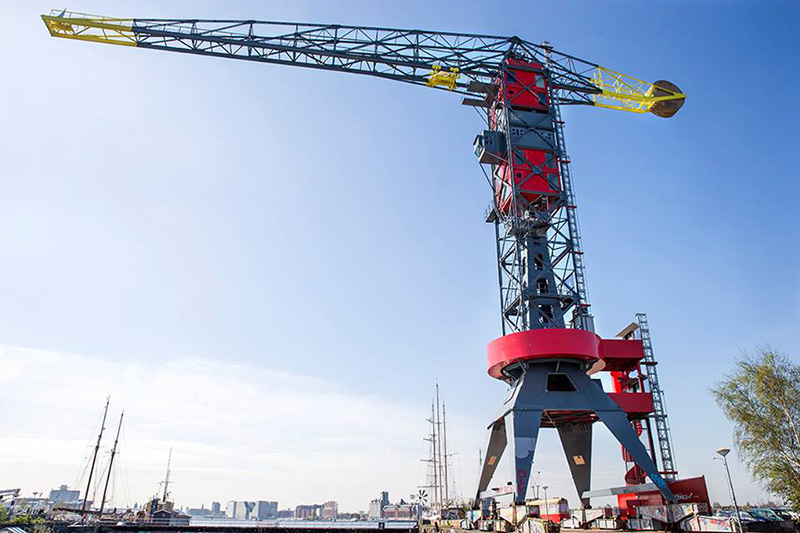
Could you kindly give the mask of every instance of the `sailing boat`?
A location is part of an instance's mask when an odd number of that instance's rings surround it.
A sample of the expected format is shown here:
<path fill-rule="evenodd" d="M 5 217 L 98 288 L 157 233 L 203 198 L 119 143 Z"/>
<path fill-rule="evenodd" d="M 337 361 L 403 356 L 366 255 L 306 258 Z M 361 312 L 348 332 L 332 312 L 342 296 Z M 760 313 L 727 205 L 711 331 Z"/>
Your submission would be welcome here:
<path fill-rule="evenodd" d="M 80 509 L 69 505 L 55 506 L 54 511 L 66 511 L 81 515 L 80 522 L 86 521 L 87 517 L 91 515 L 95 515 L 102 517 L 107 499 L 108 493 L 108 489 L 113 469 L 114 461 L 117 452 L 124 412 L 121 414 L 108 466 L 101 500 L 99 510 L 92 510 L 93 501 L 89 499 L 89 496 L 95 476 L 100 474 L 97 470 L 99 454 L 102 442 L 102 438 L 106 428 L 106 423 L 110 402 L 110 395 L 106 399 L 97 440 L 92 453 L 88 477 L 83 498 L 79 499 Z"/>

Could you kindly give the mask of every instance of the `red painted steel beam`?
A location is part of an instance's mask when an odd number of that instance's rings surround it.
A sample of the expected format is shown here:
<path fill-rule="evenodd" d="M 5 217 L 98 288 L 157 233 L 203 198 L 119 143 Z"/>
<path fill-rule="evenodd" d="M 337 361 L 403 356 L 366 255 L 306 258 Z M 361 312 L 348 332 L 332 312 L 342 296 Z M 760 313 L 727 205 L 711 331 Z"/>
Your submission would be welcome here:
<path fill-rule="evenodd" d="M 595 362 L 590 373 L 601 371 L 633 371 L 644 357 L 641 340 L 602 339 L 592 332 L 582 330 L 553 328 L 518 332 L 503 336 L 490 343 L 487 349 L 488 367 L 488 374 L 497 379 L 505 379 L 502 373 L 502 369 L 512 364 L 523 361 L 550 359 L 570 359 L 588 362 Z"/>

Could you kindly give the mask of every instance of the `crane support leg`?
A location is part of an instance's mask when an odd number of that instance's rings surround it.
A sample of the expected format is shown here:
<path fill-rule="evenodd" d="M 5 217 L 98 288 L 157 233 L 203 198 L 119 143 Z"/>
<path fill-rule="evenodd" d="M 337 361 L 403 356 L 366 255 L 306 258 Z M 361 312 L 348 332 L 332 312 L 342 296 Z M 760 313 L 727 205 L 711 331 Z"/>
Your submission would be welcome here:
<path fill-rule="evenodd" d="M 542 409 L 516 408 L 506 415 L 506 427 L 513 454 L 514 479 L 513 483 L 515 502 L 524 502 L 528 486 L 542 415 Z"/>
<path fill-rule="evenodd" d="M 574 423 L 561 425 L 557 429 L 577 492 L 580 496 L 591 489 L 592 426 L 590 423 Z M 587 507 L 589 503 L 589 499 L 581 497 L 582 506 Z"/>
<path fill-rule="evenodd" d="M 612 409 L 596 411 L 598 416 L 625 449 L 633 460 L 648 476 L 662 494 L 666 500 L 673 502 L 677 501 L 667 485 L 666 481 L 661 475 L 647 450 L 637 434 L 632 427 L 630 422 L 618 406 L 616 411 Z"/>
<path fill-rule="evenodd" d="M 477 492 L 475 501 L 478 502 L 481 497 L 481 493 L 487 489 L 488 485 L 494 474 L 507 445 L 507 440 L 505 424 L 505 420 L 503 416 L 490 425 L 490 430 L 489 441 L 486 452 L 486 457 L 483 463 Z"/>

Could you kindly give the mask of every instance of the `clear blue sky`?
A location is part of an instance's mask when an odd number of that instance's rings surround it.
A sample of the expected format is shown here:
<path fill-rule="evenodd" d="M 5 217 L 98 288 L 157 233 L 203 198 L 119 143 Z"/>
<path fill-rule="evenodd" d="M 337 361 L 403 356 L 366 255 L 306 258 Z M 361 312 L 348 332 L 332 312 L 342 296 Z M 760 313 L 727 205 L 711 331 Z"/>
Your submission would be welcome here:
<path fill-rule="evenodd" d="M 485 345 L 500 334 L 493 228 L 481 220 L 490 195 L 470 148 L 481 121 L 453 95 L 366 77 L 62 41 L 49 38 L 37 16 L 59 6 L 34 0 L 6 7 L 8 24 L 0 36 L 3 114 L 0 124 L 0 344 L 79 356 L 108 363 L 154 365 L 179 359 L 190 369 L 193 359 L 318 378 L 356 395 L 402 406 L 424 419 L 434 379 L 439 378 L 455 421 L 480 425 L 461 428 L 461 461 L 473 461 L 504 388 L 485 375 Z M 648 312 L 682 472 L 708 475 L 714 499 L 727 502 L 713 448 L 731 443 L 732 431 L 707 392 L 740 353 L 766 343 L 797 358 L 800 311 L 797 200 L 797 5 L 790 2 L 533 2 L 106 2 L 86 0 L 68 5 L 71 10 L 115 16 L 249 18 L 329 22 L 513 35 L 536 41 L 547 39 L 558 49 L 647 80 L 669 79 L 689 94 L 685 107 L 671 120 L 589 108 L 567 109 L 565 119 L 586 253 L 587 279 L 599 334 L 611 337 L 640 311 Z M 103 398 L 87 398 L 72 426 L 79 441 L 89 430 Z M 31 389 L 16 399 L 0 399 L 4 411 L 47 393 Z M 6 427 L 2 433 L 34 438 L 37 430 Z M 350 496 L 359 502 L 383 488 L 375 485 Z M 622 473 L 614 447 L 608 445 L 609 462 Z M 36 416 L 58 416 L 58 402 Z M 417 447 L 424 425 L 408 438 Z M 753 500 L 761 494 L 756 488 L 743 488 Z"/>

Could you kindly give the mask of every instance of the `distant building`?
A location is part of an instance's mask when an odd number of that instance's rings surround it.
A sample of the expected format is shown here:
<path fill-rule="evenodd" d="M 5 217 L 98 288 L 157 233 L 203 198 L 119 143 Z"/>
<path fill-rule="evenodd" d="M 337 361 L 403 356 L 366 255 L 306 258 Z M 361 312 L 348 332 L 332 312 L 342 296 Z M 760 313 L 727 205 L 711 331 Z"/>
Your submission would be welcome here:
<path fill-rule="evenodd" d="M 43 514 L 49 510 L 51 505 L 47 498 L 39 497 L 18 497 L 11 501 L 11 508 L 15 514 Z"/>
<path fill-rule="evenodd" d="M 382 512 L 383 518 L 390 519 L 409 519 L 414 518 L 413 505 L 402 502 L 397 504 L 390 504 L 383 507 Z"/>
<path fill-rule="evenodd" d="M 310 505 L 298 505 L 295 509 L 294 518 L 304 520 L 313 520 L 318 518 L 321 516 L 322 506 L 323 505 L 314 504 Z"/>
<path fill-rule="evenodd" d="M 228 501 L 226 508 L 226 515 L 231 518 L 242 520 L 250 519 L 253 510 L 255 506 L 255 502 L 245 501 Z"/>
<path fill-rule="evenodd" d="M 189 525 L 190 521 L 190 516 L 187 515 L 175 510 L 159 509 L 152 513 L 152 521 L 162 525 Z"/>
<path fill-rule="evenodd" d="M 80 499 L 80 490 L 69 490 L 67 485 L 61 485 L 59 489 L 54 489 L 50 491 L 49 500 L 54 504 L 64 504 L 77 503 Z"/>
<path fill-rule="evenodd" d="M 379 519 L 383 517 L 383 509 L 390 504 L 389 499 L 389 495 L 388 491 L 381 491 L 379 498 L 375 499 L 370 502 L 369 509 L 367 517 L 371 520 Z"/>
<path fill-rule="evenodd" d="M 374 520 L 382 518 L 382 507 L 380 499 L 373 499 L 370 503 L 369 507 L 368 516 L 368 520 Z"/>
<path fill-rule="evenodd" d="M 220 502 L 213 501 L 211 505 L 211 514 L 217 516 L 221 515 L 221 506 Z"/>
<path fill-rule="evenodd" d="M 278 510 L 278 501 L 258 501 L 254 503 L 254 508 L 250 517 L 251 519 L 260 520 L 274 519 L 277 518 Z"/>
<path fill-rule="evenodd" d="M 13 500 L 19 496 L 21 489 L 17 488 L 15 489 L 0 489 L 0 505 L 3 505 L 5 507 L 10 507 Z"/>
<path fill-rule="evenodd" d="M 212 514 L 212 511 L 201 506 L 201 508 L 189 508 L 185 513 L 191 517 L 206 517 Z"/>
<path fill-rule="evenodd" d="M 291 509 L 287 509 L 283 510 L 279 510 L 277 513 L 276 518 L 281 519 L 289 518 L 293 518 L 294 516 L 294 511 Z"/>
<path fill-rule="evenodd" d="M 338 510 L 338 505 L 336 501 L 328 501 L 323 504 L 322 509 L 322 518 L 325 520 L 334 520 L 337 518 Z"/>

